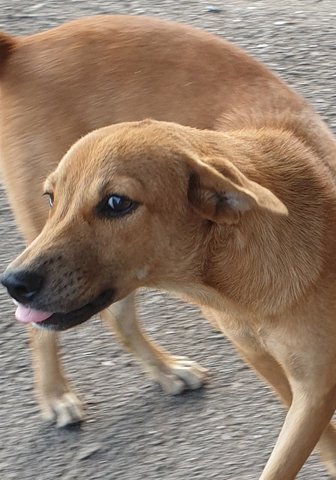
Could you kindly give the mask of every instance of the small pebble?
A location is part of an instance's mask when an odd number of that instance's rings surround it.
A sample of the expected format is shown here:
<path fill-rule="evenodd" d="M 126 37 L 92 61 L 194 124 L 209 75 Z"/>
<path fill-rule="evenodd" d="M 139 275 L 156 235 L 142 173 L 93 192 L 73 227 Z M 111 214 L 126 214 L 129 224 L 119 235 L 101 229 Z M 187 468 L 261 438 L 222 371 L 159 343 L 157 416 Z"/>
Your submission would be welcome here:
<path fill-rule="evenodd" d="M 207 7 L 207 11 L 211 13 L 219 13 L 223 10 L 221 9 L 220 8 L 215 6 L 210 5 L 208 6 Z"/>
<path fill-rule="evenodd" d="M 90 457 L 101 449 L 102 445 L 100 443 L 96 443 L 96 444 L 89 445 L 88 447 L 82 449 L 78 454 L 77 459 L 80 460 L 84 460 Z"/>

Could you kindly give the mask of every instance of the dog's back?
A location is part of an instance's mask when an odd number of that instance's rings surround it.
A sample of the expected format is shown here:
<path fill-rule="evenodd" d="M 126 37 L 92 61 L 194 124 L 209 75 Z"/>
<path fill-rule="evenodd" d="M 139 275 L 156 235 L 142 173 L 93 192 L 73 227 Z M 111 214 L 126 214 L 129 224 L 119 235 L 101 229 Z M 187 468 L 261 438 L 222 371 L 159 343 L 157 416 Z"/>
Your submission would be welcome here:
<path fill-rule="evenodd" d="M 91 130 L 116 122 L 142 119 L 148 117 L 201 128 L 216 129 L 242 128 L 244 122 L 265 122 L 268 114 L 274 119 L 275 104 L 277 115 L 302 125 L 302 119 L 308 119 L 310 132 L 305 135 L 313 140 L 326 157 L 334 147 L 329 132 L 302 99 L 263 66 L 229 43 L 193 28 L 141 17 L 103 16 L 73 22 L 46 32 L 26 37 L 13 38 L 4 34 L 0 37 L 1 137 L 1 153 L 3 173 L 15 214 L 26 235 L 32 239 L 41 228 L 45 217 L 45 206 L 37 195 L 32 195 L 72 143 Z"/>

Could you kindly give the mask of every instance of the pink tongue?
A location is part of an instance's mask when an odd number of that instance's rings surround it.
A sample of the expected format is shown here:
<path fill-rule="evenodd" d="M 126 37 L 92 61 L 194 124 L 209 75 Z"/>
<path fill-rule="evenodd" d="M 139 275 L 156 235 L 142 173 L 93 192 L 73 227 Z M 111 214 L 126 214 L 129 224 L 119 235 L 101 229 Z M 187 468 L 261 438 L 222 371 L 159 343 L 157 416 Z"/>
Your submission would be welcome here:
<path fill-rule="evenodd" d="M 49 312 L 45 312 L 32 309 L 21 304 L 18 304 L 17 309 L 15 313 L 16 318 L 19 322 L 26 323 L 31 323 L 29 322 L 36 323 L 41 322 L 47 319 L 53 314 Z"/>

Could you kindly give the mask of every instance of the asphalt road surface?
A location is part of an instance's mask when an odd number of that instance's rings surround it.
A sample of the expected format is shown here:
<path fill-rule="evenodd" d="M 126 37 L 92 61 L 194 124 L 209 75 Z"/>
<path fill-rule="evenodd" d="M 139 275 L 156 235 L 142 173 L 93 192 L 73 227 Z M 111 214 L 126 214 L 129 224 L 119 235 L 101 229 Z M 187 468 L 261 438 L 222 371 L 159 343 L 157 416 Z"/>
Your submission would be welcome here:
<path fill-rule="evenodd" d="M 143 295 L 140 307 L 144 326 L 153 337 L 173 353 L 187 355 L 211 370 L 211 382 L 203 390 L 172 398 L 164 394 L 144 375 L 134 359 L 122 350 L 111 333 L 106 331 L 97 319 L 62 336 L 65 367 L 74 385 L 86 404 L 87 420 L 80 429 L 57 430 L 40 419 L 32 390 L 30 358 L 24 327 L 14 322 L 12 305 L 1 288 L 0 300 L 0 480 L 96 480 L 155 480 L 204 479 L 257 480 L 276 440 L 284 415 L 279 403 L 268 390 L 240 360 L 226 340 L 209 326 L 195 309 L 155 292 Z M 0 0 L 0 28 L 16 34 L 36 32 L 85 15 L 112 13 L 148 15 L 189 23 L 232 40 L 263 61 L 311 101 L 333 129 L 336 130 L 335 72 L 336 62 L 336 6 L 334 0 L 309 0 L 255 1 L 251 0 L 207 1 L 164 0 L 112 1 L 57 0 L 52 1 Z M 0 194 L 0 260 L 2 269 L 23 246 L 1 189 Z M 328 479 L 316 456 L 311 457 L 298 479 L 314 480 Z"/>

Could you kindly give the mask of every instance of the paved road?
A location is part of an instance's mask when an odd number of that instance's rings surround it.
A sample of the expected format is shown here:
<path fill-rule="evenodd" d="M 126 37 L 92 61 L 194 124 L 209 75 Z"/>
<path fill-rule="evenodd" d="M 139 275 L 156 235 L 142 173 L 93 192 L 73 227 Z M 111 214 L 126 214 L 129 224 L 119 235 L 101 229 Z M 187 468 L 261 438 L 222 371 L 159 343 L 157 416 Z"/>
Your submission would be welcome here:
<path fill-rule="evenodd" d="M 63 335 L 65 365 L 71 379 L 87 404 L 87 420 L 81 429 L 59 431 L 41 421 L 32 395 L 30 358 L 24 329 L 13 321 L 13 309 L 4 292 L 0 289 L 0 479 L 5 480 L 96 480 L 154 480 L 205 479 L 256 480 L 271 450 L 283 419 L 283 412 L 271 394 L 240 361 L 226 340 L 203 321 L 197 310 L 155 293 L 144 296 L 141 302 L 142 317 L 148 331 L 163 345 L 176 354 L 185 354 L 197 360 L 212 372 L 211 382 L 203 391 L 186 394 L 177 398 L 167 397 L 143 375 L 135 361 L 119 347 L 112 335 L 104 330 L 98 320 Z M 336 10 L 334 0 L 315 1 L 309 0 L 257 1 L 249 0 L 213 1 L 211 9 L 208 1 L 140 0 L 136 1 L 78 0 L 60 1 L 0 0 L 0 28 L 18 34 L 37 31 L 83 15 L 109 13 L 145 14 L 190 23 L 231 39 L 265 62 L 305 95 L 336 131 L 335 66 Z M 22 246 L 1 189 L 0 194 L 0 262 L 4 267 Z M 316 457 L 312 457 L 298 478 L 308 480 L 327 479 Z"/>

